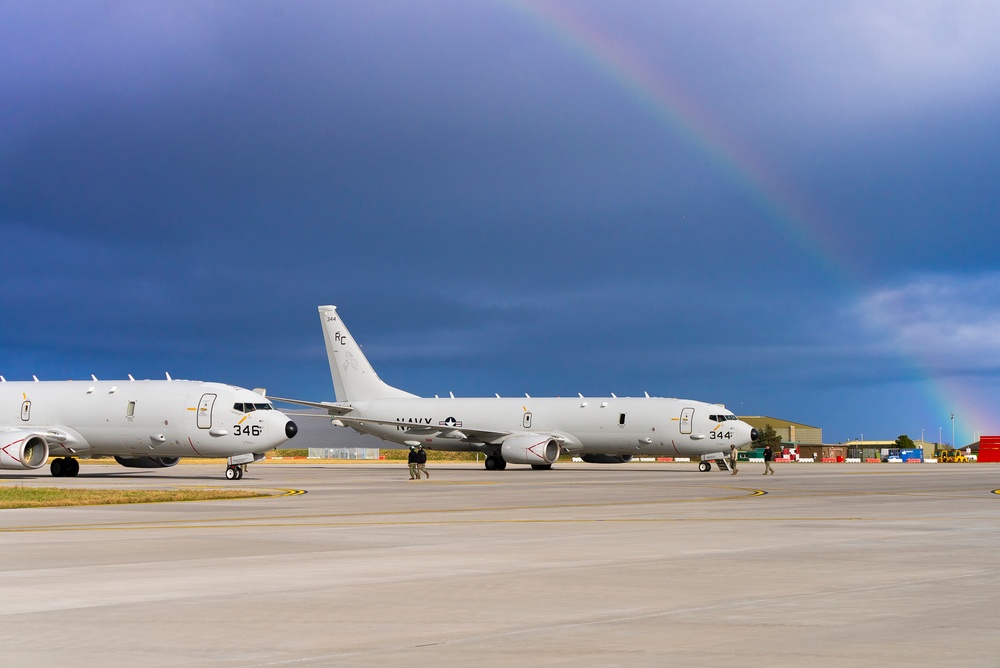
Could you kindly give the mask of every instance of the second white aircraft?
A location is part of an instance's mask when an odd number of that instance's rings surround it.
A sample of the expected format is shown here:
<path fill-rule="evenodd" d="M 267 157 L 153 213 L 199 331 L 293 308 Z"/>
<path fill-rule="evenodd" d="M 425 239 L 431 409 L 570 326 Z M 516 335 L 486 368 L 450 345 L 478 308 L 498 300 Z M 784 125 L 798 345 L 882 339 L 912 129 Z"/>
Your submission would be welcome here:
<path fill-rule="evenodd" d="M 319 310 L 337 402 L 314 402 L 271 397 L 275 400 L 321 408 L 333 416 L 333 423 L 404 446 L 422 446 L 431 450 L 484 453 L 488 470 L 503 470 L 508 463 L 530 465 L 536 469 L 549 469 L 561 454 L 575 455 L 590 463 L 625 463 L 636 455 L 686 457 L 699 459 L 702 472 L 710 470 L 712 461 L 721 461 L 733 445 L 740 448 L 758 439 L 757 431 L 720 405 L 682 399 L 662 398 L 499 398 L 422 398 L 391 386 L 380 379 L 339 316 L 335 306 L 319 306 Z"/>

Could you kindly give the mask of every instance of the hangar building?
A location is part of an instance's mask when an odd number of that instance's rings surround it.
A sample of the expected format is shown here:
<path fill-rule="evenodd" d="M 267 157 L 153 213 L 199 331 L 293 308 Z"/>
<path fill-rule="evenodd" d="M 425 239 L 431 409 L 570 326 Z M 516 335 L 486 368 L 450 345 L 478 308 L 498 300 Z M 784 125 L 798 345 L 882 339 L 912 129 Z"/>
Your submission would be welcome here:
<path fill-rule="evenodd" d="M 768 425 L 777 432 L 783 443 L 797 445 L 819 445 L 823 444 L 822 435 L 822 428 L 767 416 L 748 416 L 739 418 L 761 432 Z"/>

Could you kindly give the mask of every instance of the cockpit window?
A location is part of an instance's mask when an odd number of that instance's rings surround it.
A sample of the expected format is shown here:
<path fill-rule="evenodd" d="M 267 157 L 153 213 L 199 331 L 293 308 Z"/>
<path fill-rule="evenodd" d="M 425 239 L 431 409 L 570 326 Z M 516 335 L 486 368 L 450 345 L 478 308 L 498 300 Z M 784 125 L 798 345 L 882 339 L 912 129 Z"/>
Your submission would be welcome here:
<path fill-rule="evenodd" d="M 731 420 L 739 420 L 736 416 L 731 414 L 717 415 L 714 414 L 709 416 L 709 419 L 716 422 L 723 422 Z"/>
<path fill-rule="evenodd" d="M 233 407 L 234 410 L 242 413 L 249 413 L 258 410 L 272 410 L 273 408 L 270 403 L 235 403 Z"/>

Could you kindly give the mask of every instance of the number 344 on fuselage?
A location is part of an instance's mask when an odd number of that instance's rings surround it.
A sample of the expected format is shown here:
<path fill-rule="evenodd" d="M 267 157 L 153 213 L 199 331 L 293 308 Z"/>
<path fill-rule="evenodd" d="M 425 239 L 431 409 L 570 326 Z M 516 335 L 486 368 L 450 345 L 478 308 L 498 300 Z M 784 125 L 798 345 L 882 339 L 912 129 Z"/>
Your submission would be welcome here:
<path fill-rule="evenodd" d="M 319 307 L 337 402 L 315 402 L 276 398 L 272 399 L 322 408 L 332 416 L 334 423 L 404 446 L 421 446 L 433 450 L 479 452 L 486 454 L 486 469 L 504 469 L 507 463 L 527 464 L 540 469 L 550 468 L 561 454 L 571 454 L 593 463 L 621 463 L 636 455 L 689 457 L 702 460 L 702 471 L 710 468 L 708 462 L 722 458 L 734 444 L 739 449 L 757 439 L 757 431 L 720 405 L 682 399 L 662 398 L 530 398 L 421 398 L 382 382 L 332 305 Z"/>

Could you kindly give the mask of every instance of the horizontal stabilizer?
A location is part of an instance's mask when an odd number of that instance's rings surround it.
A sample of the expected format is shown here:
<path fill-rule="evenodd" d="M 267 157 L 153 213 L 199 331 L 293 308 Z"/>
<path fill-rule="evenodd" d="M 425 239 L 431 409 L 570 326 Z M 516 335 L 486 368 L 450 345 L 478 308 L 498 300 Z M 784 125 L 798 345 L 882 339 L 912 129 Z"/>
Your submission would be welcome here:
<path fill-rule="evenodd" d="M 345 415 L 352 412 L 353 408 L 330 402 L 317 402 L 269 396 L 268 399 L 279 402 L 305 406 L 325 410 L 331 415 Z"/>

